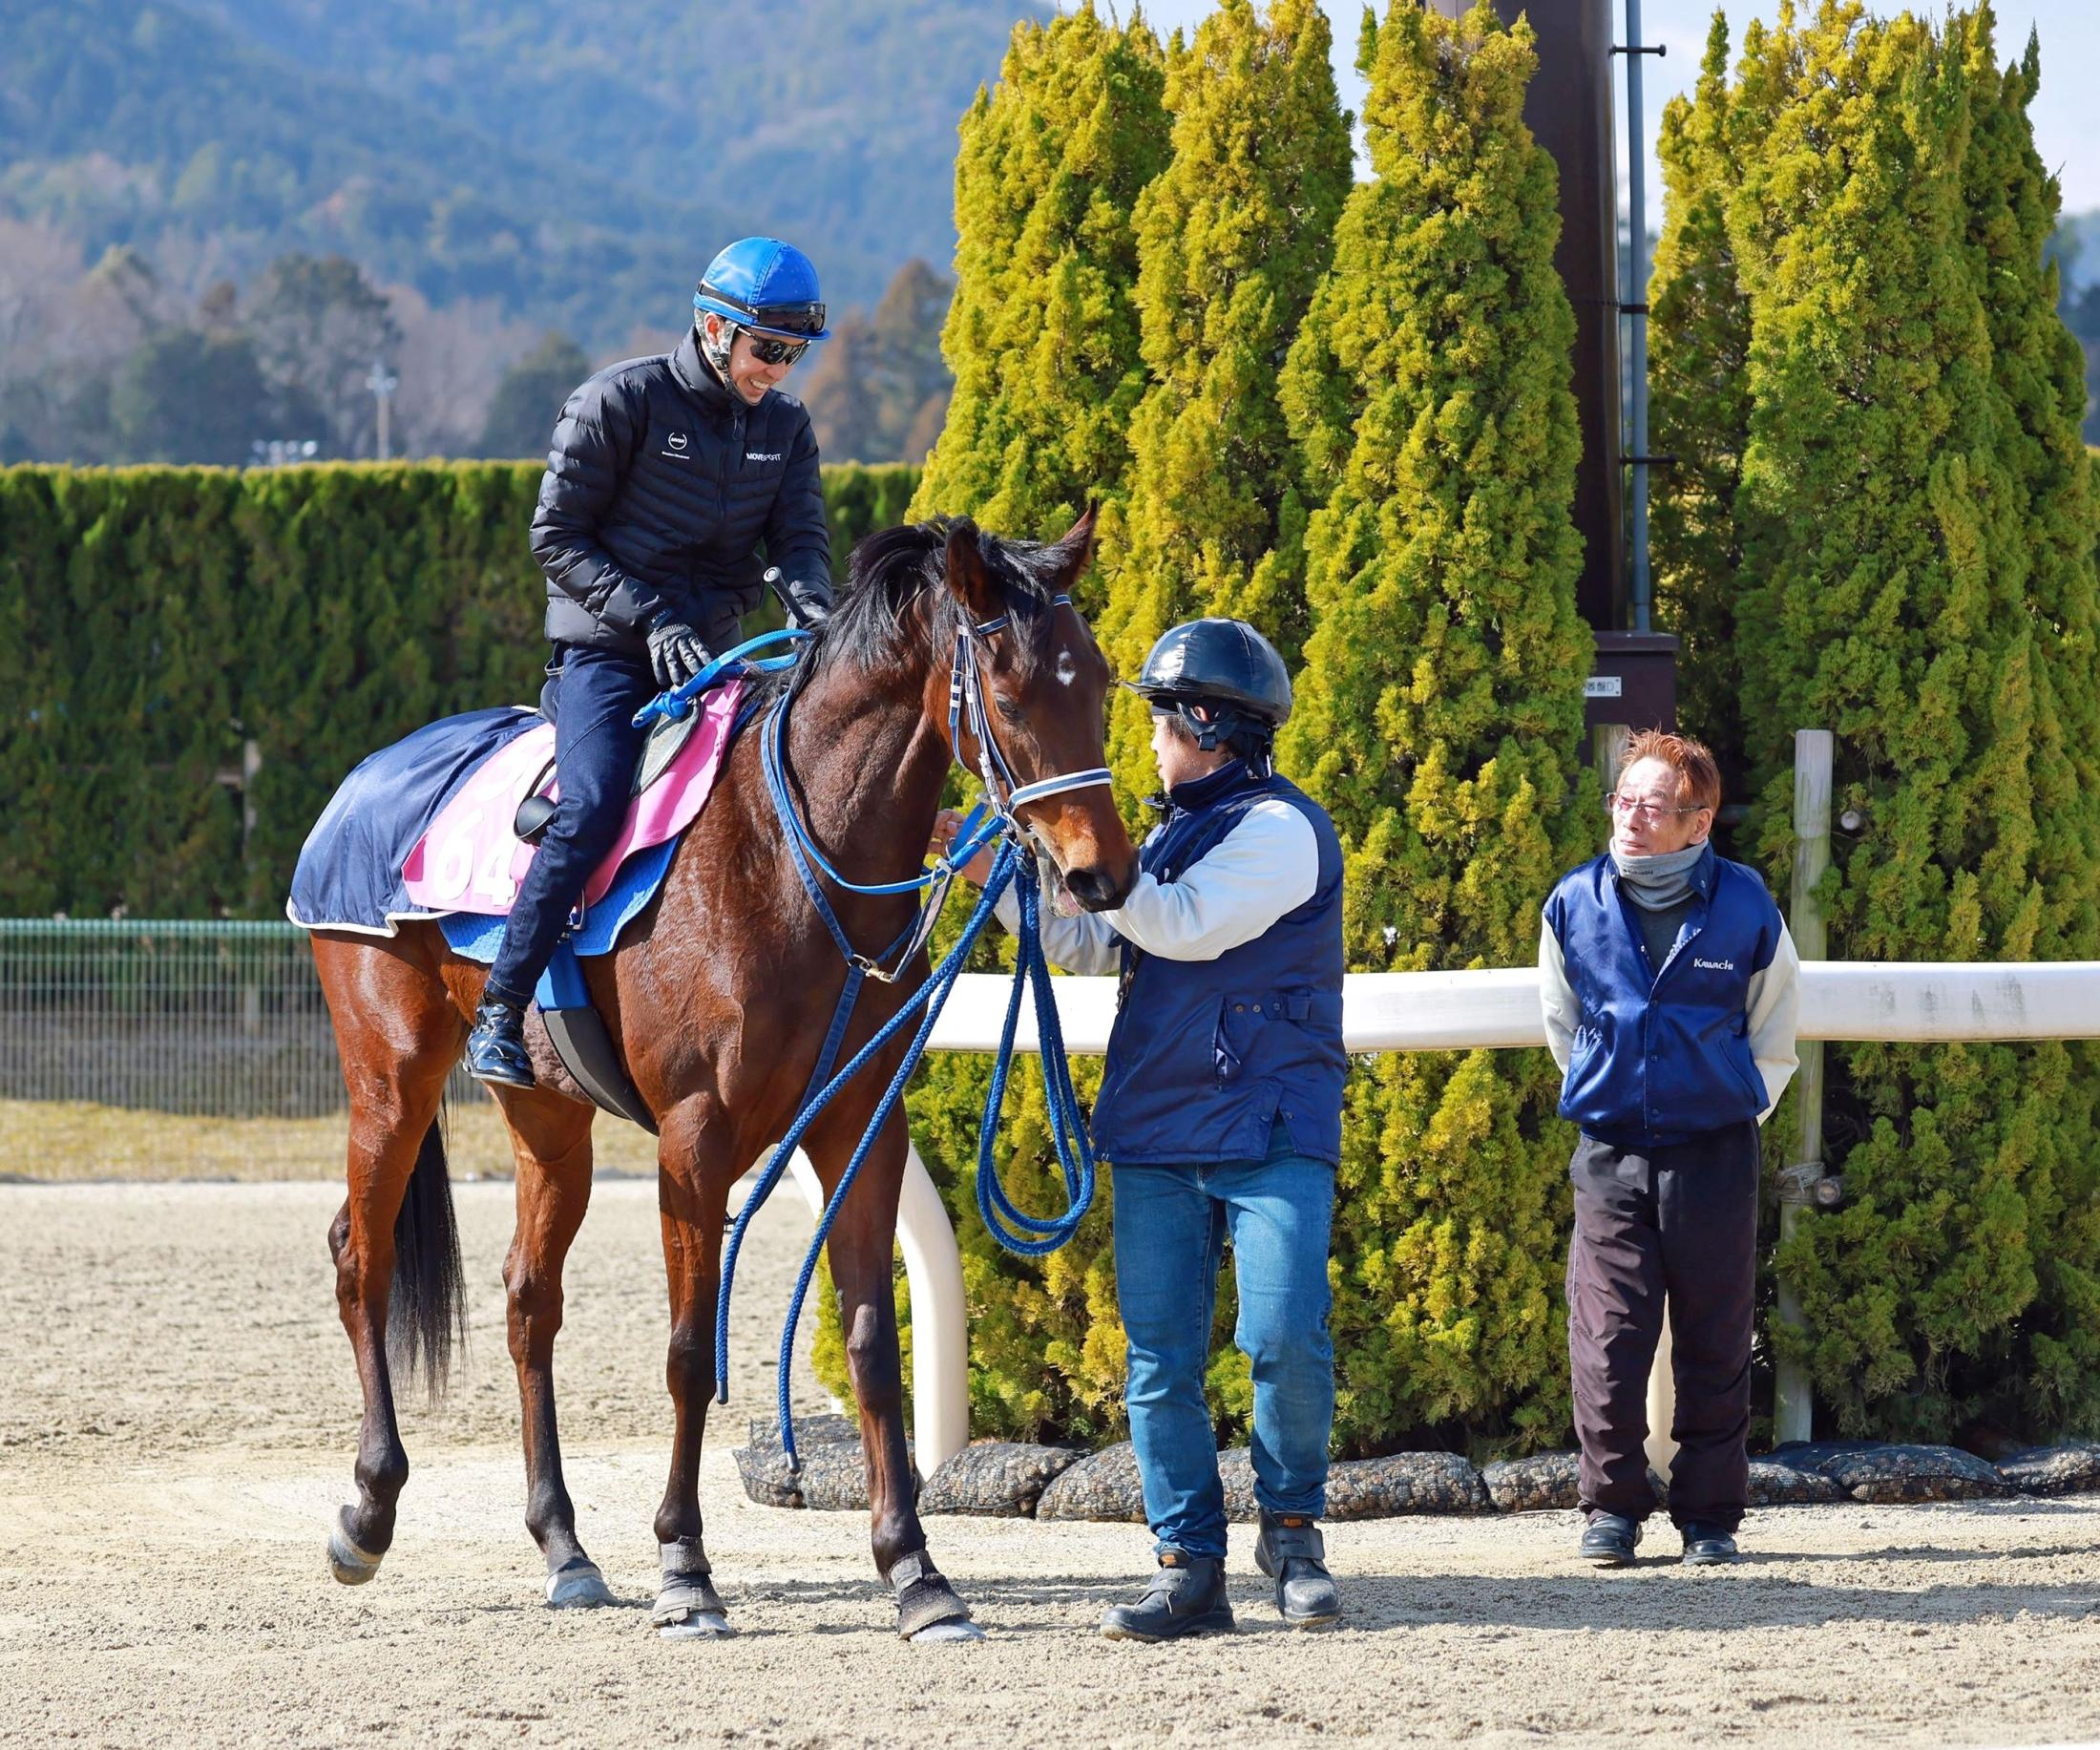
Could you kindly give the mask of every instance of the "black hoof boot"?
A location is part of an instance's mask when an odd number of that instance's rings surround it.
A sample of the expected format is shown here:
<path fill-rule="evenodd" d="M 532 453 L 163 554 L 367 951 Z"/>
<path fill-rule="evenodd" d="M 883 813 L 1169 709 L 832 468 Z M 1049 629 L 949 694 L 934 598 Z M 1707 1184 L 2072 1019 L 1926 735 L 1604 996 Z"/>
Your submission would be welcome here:
<path fill-rule="evenodd" d="M 917 1642 L 983 1639 L 983 1631 L 972 1621 L 970 1609 L 934 1567 L 927 1550 L 921 1550 L 897 1558 L 887 1576 L 897 1600 L 899 1637 Z"/>
<path fill-rule="evenodd" d="M 466 1063 L 471 1075 L 478 1081 L 530 1088 L 536 1084 L 523 1037 L 523 1012 L 518 1006 L 498 1001 L 486 1001 L 478 1006 L 466 1046 Z"/>
<path fill-rule="evenodd" d="M 1160 1570 L 1135 1603 L 1111 1607 L 1102 1618 L 1101 1633 L 1105 1638 L 1158 1642 L 1204 1633 L 1234 1631 L 1235 1623 L 1226 1593 L 1224 1564 L 1216 1559 L 1192 1556 L 1170 1549 L 1159 1554 Z"/>
<path fill-rule="evenodd" d="M 1273 1580 L 1275 1600 L 1280 1613 L 1288 1626 L 1313 1630 L 1334 1626 L 1341 1614 L 1338 1590 L 1324 1563 L 1324 1538 L 1310 1516 L 1274 1515 L 1263 1510 L 1254 1559 L 1260 1571 Z"/>
<path fill-rule="evenodd" d="M 1681 1528 L 1683 1540 L 1683 1562 L 1688 1565 L 1727 1565 L 1738 1561 L 1739 1553 L 1733 1535 L 1719 1526 L 1693 1522 Z"/>
<path fill-rule="evenodd" d="M 1591 1512 L 1579 1543 L 1579 1555 L 1597 1568 L 1620 1568 L 1633 1565 L 1635 1549 L 1641 1538 L 1643 1528 L 1631 1518 L 1599 1509 Z"/>

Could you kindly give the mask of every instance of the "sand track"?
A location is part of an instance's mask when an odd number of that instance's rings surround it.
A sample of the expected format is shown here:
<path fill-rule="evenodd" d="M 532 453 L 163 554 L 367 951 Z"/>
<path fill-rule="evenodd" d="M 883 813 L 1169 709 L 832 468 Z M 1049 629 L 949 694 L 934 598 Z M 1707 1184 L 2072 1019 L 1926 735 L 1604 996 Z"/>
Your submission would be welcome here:
<path fill-rule="evenodd" d="M 932 1520 L 933 1550 L 994 1632 L 979 1647 L 901 1646 L 869 1562 L 862 1518 L 761 1509 L 743 1501 L 727 1453 L 746 1416 L 769 1407 L 777 1320 L 807 1217 L 790 1198 L 756 1225 L 737 1322 L 732 1408 L 717 1413 L 703 1486 L 711 1553 L 740 1635 L 718 1645 L 660 1643 L 645 1625 L 654 1554 L 649 1526 L 667 1460 L 663 1296 L 653 1186 L 601 1184 L 573 1261 L 557 1366 L 570 1480 L 583 1534 L 623 1607 L 570 1615 L 539 1607 L 537 1556 L 522 1528 L 522 1473 L 497 1273 L 511 1220 L 507 1186 L 457 1188 L 472 1304 L 472 1347 L 444 1413 L 410 1412 L 403 1428 L 413 1466 L 394 1550 L 374 1585 L 347 1591 L 326 1579 L 321 1550 L 328 1513 L 347 1492 L 357 1398 L 322 1237 L 340 1192 L 326 1185 L 0 1187 L 0 1740 L 123 1744 L 709 1742 L 772 1744 L 1446 1742 L 2044 1743 L 2100 1736 L 2100 1499 L 1935 1508 L 1789 1509 L 1753 1517 L 1742 1569 L 1702 1573 L 1653 1561 L 1624 1576 L 1591 1576 L 1567 1562 L 1572 1516 L 1390 1522 L 1334 1530 L 1334 1566 L 1348 1587 L 1349 1627 L 1315 1639 L 1278 1631 L 1243 1541 L 1234 1547 L 1239 1636 L 1159 1651 L 1098 1642 L 1090 1626 L 1145 1559 L 1136 1529 Z"/>

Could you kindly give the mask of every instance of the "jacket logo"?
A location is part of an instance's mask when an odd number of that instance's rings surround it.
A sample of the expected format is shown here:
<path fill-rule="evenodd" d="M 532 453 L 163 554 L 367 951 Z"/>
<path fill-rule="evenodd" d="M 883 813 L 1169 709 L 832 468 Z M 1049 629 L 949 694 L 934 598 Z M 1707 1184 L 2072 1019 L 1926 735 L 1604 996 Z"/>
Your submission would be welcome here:
<path fill-rule="evenodd" d="M 1736 968 L 1733 960 L 1712 960 L 1695 958 L 1692 962 L 1695 969 L 1732 971 Z"/>
<path fill-rule="evenodd" d="M 773 462 L 783 459 L 783 453 L 746 452 L 746 461 L 766 462 Z"/>
<path fill-rule="evenodd" d="M 682 453 L 688 448 L 688 434 L 682 432 L 678 432 L 670 434 L 667 440 L 669 451 L 676 453 Z"/>

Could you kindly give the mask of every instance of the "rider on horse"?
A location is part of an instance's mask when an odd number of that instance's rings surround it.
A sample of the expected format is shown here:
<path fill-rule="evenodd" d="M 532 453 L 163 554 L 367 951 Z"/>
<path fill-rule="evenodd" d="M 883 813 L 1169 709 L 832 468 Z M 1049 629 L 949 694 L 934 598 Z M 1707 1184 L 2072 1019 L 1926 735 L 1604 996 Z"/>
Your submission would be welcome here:
<path fill-rule="evenodd" d="M 620 831 L 643 731 L 633 727 L 635 712 L 659 692 L 689 680 L 740 636 L 740 622 L 771 581 L 794 624 L 813 627 L 829 616 L 831 599 L 830 544 L 815 440 L 803 404 L 778 389 L 809 344 L 828 336 L 816 270 L 804 253 L 775 239 L 746 237 L 718 253 L 696 289 L 694 326 L 672 353 L 619 363 L 590 377 L 569 398 L 556 426 L 532 529 L 533 549 L 547 577 L 546 633 L 553 646 L 543 706 L 554 719 L 560 800 L 517 894 L 467 1044 L 468 1067 L 479 1080 L 531 1087 L 535 1080 L 522 1032 L 523 1013 L 590 875 Z M 757 548 L 762 540 L 769 567 L 761 579 Z"/>

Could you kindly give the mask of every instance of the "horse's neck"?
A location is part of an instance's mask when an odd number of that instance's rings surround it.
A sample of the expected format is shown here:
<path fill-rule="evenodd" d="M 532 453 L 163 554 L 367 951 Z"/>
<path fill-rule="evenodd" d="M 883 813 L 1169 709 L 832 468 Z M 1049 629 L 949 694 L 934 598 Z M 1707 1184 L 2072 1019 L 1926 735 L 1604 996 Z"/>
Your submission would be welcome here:
<path fill-rule="evenodd" d="M 850 878 L 874 881 L 905 878 L 919 868 L 951 761 L 947 741 L 927 715 L 927 677 L 888 684 L 844 664 L 814 678 L 793 705 L 788 727 L 788 758 L 809 832 L 834 864 Z"/>

